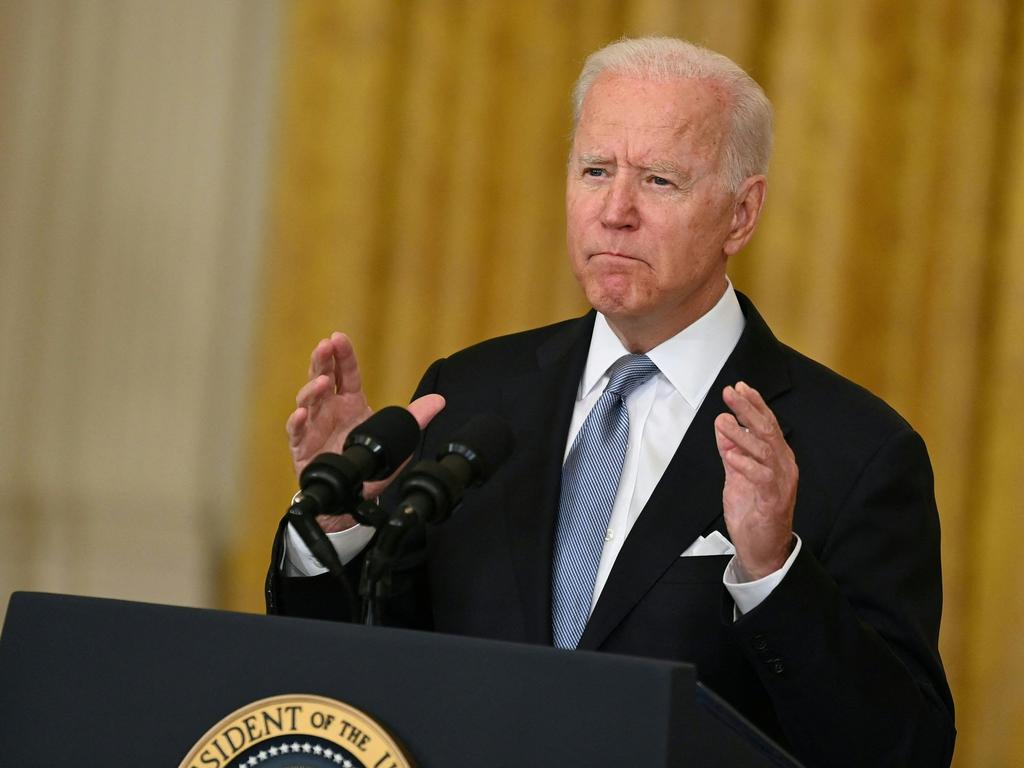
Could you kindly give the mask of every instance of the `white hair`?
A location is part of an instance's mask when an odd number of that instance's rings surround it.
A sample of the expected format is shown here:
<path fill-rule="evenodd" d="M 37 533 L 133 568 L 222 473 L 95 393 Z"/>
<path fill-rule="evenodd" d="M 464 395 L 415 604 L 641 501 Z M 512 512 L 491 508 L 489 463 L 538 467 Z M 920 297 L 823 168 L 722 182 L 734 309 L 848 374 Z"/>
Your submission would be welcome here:
<path fill-rule="evenodd" d="M 667 37 L 624 38 L 593 53 L 587 58 L 573 90 L 573 133 L 579 123 L 584 99 L 599 75 L 605 72 L 648 80 L 694 79 L 711 81 L 722 86 L 730 98 L 730 127 L 721 161 L 720 175 L 731 190 L 736 190 L 748 176 L 767 173 L 772 143 L 772 106 L 761 87 L 741 68 L 726 56 L 680 39 Z"/>

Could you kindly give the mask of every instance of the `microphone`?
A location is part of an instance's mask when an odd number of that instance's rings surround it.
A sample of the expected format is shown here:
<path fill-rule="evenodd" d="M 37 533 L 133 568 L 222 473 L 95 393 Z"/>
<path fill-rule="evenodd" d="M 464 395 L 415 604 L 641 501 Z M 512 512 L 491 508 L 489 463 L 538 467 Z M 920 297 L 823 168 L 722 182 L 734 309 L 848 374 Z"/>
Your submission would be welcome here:
<path fill-rule="evenodd" d="M 289 511 L 312 517 L 322 514 L 335 515 L 351 511 L 360 502 L 363 481 L 384 479 L 394 472 L 416 447 L 420 432 L 416 419 L 403 407 L 390 406 L 380 410 L 352 430 L 345 442 L 343 453 L 322 453 L 315 457 L 303 470 L 300 476 L 300 491 L 295 498 Z"/>
<path fill-rule="evenodd" d="M 380 601 L 391 594 L 391 572 L 407 532 L 422 522 L 436 524 L 445 521 L 461 500 L 465 489 L 483 484 L 511 454 L 514 444 L 512 432 L 504 420 L 492 414 L 481 414 L 468 421 L 439 452 L 436 461 L 422 460 L 404 475 L 400 485 L 401 500 L 396 508 L 377 529 L 374 545 L 364 561 L 359 592 L 365 598 L 363 620 L 367 624 L 380 623 Z"/>
<path fill-rule="evenodd" d="M 481 485 L 508 457 L 514 448 L 514 439 L 510 429 L 504 420 L 493 414 L 481 414 L 468 421 L 439 453 L 436 461 L 423 460 L 417 463 L 406 475 L 401 484 L 401 500 L 395 515 L 407 517 L 413 514 L 431 525 L 445 521 L 460 502 L 465 489 Z"/>
<path fill-rule="evenodd" d="M 343 587 L 349 607 L 349 616 L 357 616 L 355 595 L 344 573 L 344 567 L 334 548 L 314 518 L 320 514 L 339 514 L 350 511 L 360 503 L 363 481 L 387 478 L 416 448 L 420 431 L 417 421 L 406 409 L 396 406 L 389 406 L 377 412 L 352 430 L 346 440 L 342 454 L 322 453 L 315 457 L 300 474 L 300 492 L 294 497 L 285 517 L 315 557 Z"/>

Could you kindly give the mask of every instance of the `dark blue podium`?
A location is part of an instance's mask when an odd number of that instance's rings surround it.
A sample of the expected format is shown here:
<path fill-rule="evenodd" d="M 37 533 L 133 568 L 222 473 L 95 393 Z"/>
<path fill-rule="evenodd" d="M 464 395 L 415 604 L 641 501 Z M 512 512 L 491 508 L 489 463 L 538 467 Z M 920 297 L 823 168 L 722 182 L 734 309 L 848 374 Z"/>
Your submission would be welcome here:
<path fill-rule="evenodd" d="M 176 766 L 210 727 L 248 702 L 281 694 L 308 693 L 340 700 L 368 714 L 387 728 L 420 768 L 456 768 L 478 766 L 681 768 L 685 766 L 744 768 L 799 765 L 695 680 L 693 666 L 637 658 L 488 641 L 403 630 L 56 595 L 17 593 L 11 598 L 0 643 L 0 753 L 6 766 Z"/>

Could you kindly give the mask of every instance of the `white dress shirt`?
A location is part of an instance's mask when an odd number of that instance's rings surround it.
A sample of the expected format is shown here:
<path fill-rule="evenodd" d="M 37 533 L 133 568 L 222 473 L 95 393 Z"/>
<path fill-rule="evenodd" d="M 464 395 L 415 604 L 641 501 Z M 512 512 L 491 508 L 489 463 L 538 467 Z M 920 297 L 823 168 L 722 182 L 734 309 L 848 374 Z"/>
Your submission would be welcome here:
<path fill-rule="evenodd" d="M 695 415 L 741 335 L 746 323 L 731 283 L 715 306 L 697 321 L 647 353 L 660 372 L 632 392 L 626 402 L 630 423 L 627 449 L 596 578 L 592 606 L 597 601 L 624 542 L 675 453 Z M 629 353 L 600 312 L 595 320 L 588 357 L 578 389 L 565 449 L 566 456 L 581 426 L 608 384 L 608 369 L 621 356 Z M 744 582 L 733 557 L 725 570 L 724 582 L 741 614 L 749 611 L 763 600 L 788 571 L 801 545 L 798 538 L 793 552 L 782 569 L 757 581 Z M 315 575 L 326 572 L 289 525 L 286 535 L 285 575 Z M 328 535 L 343 562 L 347 562 L 363 550 L 373 531 L 357 525 L 349 530 Z"/>

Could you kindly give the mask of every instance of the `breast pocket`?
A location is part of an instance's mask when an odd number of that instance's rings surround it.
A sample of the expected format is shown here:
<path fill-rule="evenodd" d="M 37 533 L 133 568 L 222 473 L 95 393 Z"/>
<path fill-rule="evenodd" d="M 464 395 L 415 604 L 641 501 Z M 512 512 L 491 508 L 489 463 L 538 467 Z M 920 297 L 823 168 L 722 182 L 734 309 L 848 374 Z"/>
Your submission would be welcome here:
<path fill-rule="evenodd" d="M 660 584 L 680 584 L 721 583 L 725 567 L 731 559 L 733 555 L 708 555 L 706 556 L 694 556 L 678 557 L 675 561 L 659 580 Z"/>
<path fill-rule="evenodd" d="M 677 557 L 639 602 L 631 615 L 629 624 L 634 630 L 634 639 L 653 655 L 661 657 L 683 659 L 699 662 L 704 660 L 707 649 L 717 647 L 722 622 L 720 616 L 724 588 L 722 581 L 724 570 L 731 557 L 727 555 Z"/>

